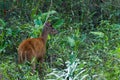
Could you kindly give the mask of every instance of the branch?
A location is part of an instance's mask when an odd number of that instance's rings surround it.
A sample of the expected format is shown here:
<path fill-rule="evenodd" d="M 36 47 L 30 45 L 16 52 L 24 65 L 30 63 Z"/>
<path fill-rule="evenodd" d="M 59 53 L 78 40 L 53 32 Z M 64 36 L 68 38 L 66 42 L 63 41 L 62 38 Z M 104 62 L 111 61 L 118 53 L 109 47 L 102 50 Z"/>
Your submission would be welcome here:
<path fill-rule="evenodd" d="M 43 26 L 45 26 L 45 24 L 50 16 L 50 12 L 53 2 L 52 0 L 51 1 L 50 6 L 48 12 L 48 14 L 45 21 Z"/>

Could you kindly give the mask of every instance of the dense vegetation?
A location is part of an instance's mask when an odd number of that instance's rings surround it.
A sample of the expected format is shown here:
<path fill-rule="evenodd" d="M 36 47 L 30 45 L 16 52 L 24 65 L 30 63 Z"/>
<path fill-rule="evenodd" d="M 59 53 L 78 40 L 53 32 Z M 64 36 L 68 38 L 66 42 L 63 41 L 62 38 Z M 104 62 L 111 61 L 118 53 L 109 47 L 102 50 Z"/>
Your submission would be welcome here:
<path fill-rule="evenodd" d="M 52 0 L 10 0 L 0 0 L 0 79 L 7 80 L 120 80 L 120 4 L 120 0 Z M 26 64 L 17 64 L 17 48 L 21 41 L 25 39 L 39 36 L 43 27 L 45 21 L 50 21 L 53 25 L 59 32 L 59 34 L 53 36 L 49 35 L 47 45 L 47 50 L 44 64 L 43 65 L 43 71 L 40 75 L 37 69 L 35 73 L 31 73 L 31 68 L 29 64 L 25 63 Z"/>

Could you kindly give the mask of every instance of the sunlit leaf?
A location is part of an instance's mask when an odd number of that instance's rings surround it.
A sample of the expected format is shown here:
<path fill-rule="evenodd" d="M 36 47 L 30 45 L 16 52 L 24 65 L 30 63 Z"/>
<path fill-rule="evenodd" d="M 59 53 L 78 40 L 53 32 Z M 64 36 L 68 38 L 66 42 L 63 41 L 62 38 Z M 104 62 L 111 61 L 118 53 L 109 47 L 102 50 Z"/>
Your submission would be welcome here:
<path fill-rule="evenodd" d="M 92 34 L 100 37 L 104 37 L 104 33 L 102 32 L 89 32 Z"/>
<path fill-rule="evenodd" d="M 42 25 L 42 21 L 38 19 L 35 19 L 34 22 L 35 25 Z"/>
<path fill-rule="evenodd" d="M 75 46 L 75 40 L 73 38 L 69 37 L 68 38 L 68 43 L 69 43 L 71 47 Z"/>

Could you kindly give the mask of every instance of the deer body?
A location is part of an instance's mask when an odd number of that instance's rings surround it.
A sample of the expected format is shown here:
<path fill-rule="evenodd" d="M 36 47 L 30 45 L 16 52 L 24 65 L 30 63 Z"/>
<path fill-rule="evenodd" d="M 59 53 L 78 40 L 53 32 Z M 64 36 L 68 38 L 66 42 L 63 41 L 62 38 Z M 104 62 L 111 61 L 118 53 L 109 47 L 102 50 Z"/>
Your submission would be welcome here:
<path fill-rule="evenodd" d="M 19 61 L 18 59 L 19 63 L 25 62 L 23 61 L 27 60 L 30 61 L 34 58 L 35 58 L 40 61 L 43 61 L 43 58 L 45 54 L 46 50 L 45 43 L 43 39 L 41 38 L 31 38 L 33 39 L 28 39 L 23 41 L 19 46 L 18 50 L 19 52 L 18 51 L 19 57 Z"/>
<path fill-rule="evenodd" d="M 32 60 L 34 57 L 37 61 L 42 62 L 43 62 L 44 56 L 46 52 L 46 46 L 47 38 L 48 34 L 56 34 L 57 32 L 52 26 L 49 22 L 47 22 L 44 27 L 41 35 L 39 38 L 33 38 L 24 40 L 19 46 L 18 49 L 18 62 L 21 63 L 27 60 L 28 61 L 32 61 Z M 35 68 L 35 62 L 33 65 L 33 68 Z"/>

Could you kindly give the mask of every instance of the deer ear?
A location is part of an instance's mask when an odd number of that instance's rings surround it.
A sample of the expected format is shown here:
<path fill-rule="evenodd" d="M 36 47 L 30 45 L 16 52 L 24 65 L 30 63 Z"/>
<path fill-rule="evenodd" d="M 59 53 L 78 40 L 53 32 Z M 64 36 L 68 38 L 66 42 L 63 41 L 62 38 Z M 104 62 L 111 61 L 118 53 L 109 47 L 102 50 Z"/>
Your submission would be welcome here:
<path fill-rule="evenodd" d="M 52 27 L 51 23 L 50 22 L 46 22 L 45 25 L 45 26 Z"/>
<path fill-rule="evenodd" d="M 46 26 L 51 26 L 50 22 L 46 22 L 45 25 Z"/>

